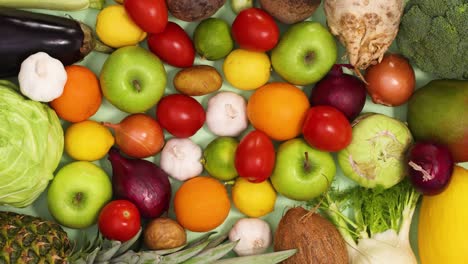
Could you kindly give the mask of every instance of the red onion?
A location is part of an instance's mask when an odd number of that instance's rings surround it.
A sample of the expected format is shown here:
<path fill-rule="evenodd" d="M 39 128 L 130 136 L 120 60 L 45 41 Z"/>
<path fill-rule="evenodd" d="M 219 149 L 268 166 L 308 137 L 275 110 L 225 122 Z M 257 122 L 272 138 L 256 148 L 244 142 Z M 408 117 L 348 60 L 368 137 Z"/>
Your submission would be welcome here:
<path fill-rule="evenodd" d="M 425 195 L 435 195 L 442 192 L 446 187 L 450 181 L 454 166 L 454 161 L 448 148 L 444 145 L 431 142 L 417 142 L 410 147 L 408 151 L 408 163 L 407 165 L 408 175 L 415 189 Z"/>
<path fill-rule="evenodd" d="M 149 161 L 142 159 L 133 159 L 122 156 L 117 148 L 114 147 L 109 150 L 108 157 L 112 166 L 112 180 L 113 192 L 117 199 L 125 199 L 134 203 L 138 208 L 142 217 L 149 218 L 155 218 L 160 216 L 169 209 L 171 194 L 171 186 L 168 175 L 160 168 L 155 164 Z"/>
<path fill-rule="evenodd" d="M 344 113 L 348 120 L 352 121 L 359 115 L 363 108 L 366 100 L 366 87 L 365 83 L 355 76 L 343 73 L 342 67 L 353 68 L 351 65 L 343 64 L 336 64 L 328 74 L 323 79 L 316 83 L 309 98 L 310 102 L 312 106 L 319 105 L 327 105 L 332 106 Z"/>

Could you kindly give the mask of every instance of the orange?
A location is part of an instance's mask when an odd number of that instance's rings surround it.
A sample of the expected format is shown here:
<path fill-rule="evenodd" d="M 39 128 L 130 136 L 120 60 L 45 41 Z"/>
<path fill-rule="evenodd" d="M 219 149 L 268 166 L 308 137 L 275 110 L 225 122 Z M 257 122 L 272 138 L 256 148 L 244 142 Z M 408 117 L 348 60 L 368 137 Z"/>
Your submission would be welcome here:
<path fill-rule="evenodd" d="M 83 121 L 94 115 L 98 110 L 102 101 L 102 94 L 98 78 L 91 70 L 84 66 L 76 65 L 65 66 L 67 74 L 67 80 L 62 95 L 50 102 L 50 105 L 61 119 L 74 123 Z"/>
<path fill-rule="evenodd" d="M 271 82 L 259 88 L 253 93 L 248 101 L 247 108 L 248 119 L 255 128 L 265 133 L 274 140 L 282 141 L 294 138 L 300 135 L 303 123 L 306 113 L 310 106 L 307 95 L 299 88 L 291 84 L 283 82 Z"/>
<path fill-rule="evenodd" d="M 177 221 L 185 228 L 194 232 L 205 232 L 214 229 L 223 223 L 227 217 L 230 211 L 230 200 L 225 186 L 216 179 L 208 176 L 199 176 L 188 180 L 183 183 L 176 192 L 173 204 Z"/>

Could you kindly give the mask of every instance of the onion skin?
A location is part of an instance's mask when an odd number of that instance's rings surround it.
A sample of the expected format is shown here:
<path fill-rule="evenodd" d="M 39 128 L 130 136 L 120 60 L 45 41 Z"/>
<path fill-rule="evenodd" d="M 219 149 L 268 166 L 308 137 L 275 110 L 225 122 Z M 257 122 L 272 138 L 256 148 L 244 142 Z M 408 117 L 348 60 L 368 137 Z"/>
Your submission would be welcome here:
<path fill-rule="evenodd" d="M 425 195 L 435 195 L 444 191 L 450 181 L 454 166 L 454 160 L 449 150 L 445 145 L 429 142 L 417 142 L 410 147 L 408 151 L 407 158 L 408 162 L 407 166 L 408 176 L 415 189 Z"/>
<path fill-rule="evenodd" d="M 391 53 L 385 55 L 380 63 L 368 67 L 364 77 L 367 83 L 367 90 L 374 103 L 389 106 L 399 106 L 407 102 L 415 90 L 415 84 L 416 82 L 414 70 L 408 60 L 402 56 L 397 54 L 389 54 Z"/>
<path fill-rule="evenodd" d="M 154 155 L 160 152 L 164 144 L 164 136 L 162 128 L 156 120 L 147 114 L 139 113 L 135 113 L 127 116 L 117 124 L 106 122 L 101 123 L 105 126 L 113 129 L 115 133 L 116 144 L 122 152 L 129 156 L 136 158 L 146 158 Z"/>
<path fill-rule="evenodd" d="M 348 119 L 350 121 L 354 120 L 361 112 L 365 104 L 366 98 L 366 84 L 354 75 L 345 74 L 342 69 L 344 67 L 353 67 L 350 65 L 335 64 L 328 74 L 323 79 L 316 83 L 310 95 L 309 100 L 312 106 L 321 105 L 327 105 L 332 106 L 341 111 Z"/>
<path fill-rule="evenodd" d="M 171 196 L 171 186 L 168 175 L 160 168 L 155 164 L 149 161 L 142 159 L 133 159 L 122 156 L 117 148 L 113 147 L 108 154 L 108 158 L 112 165 L 112 179 L 113 193 L 117 199 L 125 199 L 134 203 L 137 207 L 142 217 L 147 218 L 155 218 L 160 216 L 169 209 Z"/>

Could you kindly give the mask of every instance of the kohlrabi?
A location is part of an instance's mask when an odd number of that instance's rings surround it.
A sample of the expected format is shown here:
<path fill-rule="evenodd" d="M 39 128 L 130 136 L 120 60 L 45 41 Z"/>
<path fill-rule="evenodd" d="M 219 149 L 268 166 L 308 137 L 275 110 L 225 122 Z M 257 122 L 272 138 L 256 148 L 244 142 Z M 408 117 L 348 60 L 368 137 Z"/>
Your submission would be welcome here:
<path fill-rule="evenodd" d="M 418 264 L 410 244 L 409 233 L 413 214 L 420 195 L 406 180 L 389 189 L 377 188 L 371 189 L 357 186 L 345 191 L 340 192 L 334 189 L 328 192 L 322 200 L 313 202 L 319 205 L 320 211 L 330 219 L 337 227 L 347 243 L 351 264 Z"/>

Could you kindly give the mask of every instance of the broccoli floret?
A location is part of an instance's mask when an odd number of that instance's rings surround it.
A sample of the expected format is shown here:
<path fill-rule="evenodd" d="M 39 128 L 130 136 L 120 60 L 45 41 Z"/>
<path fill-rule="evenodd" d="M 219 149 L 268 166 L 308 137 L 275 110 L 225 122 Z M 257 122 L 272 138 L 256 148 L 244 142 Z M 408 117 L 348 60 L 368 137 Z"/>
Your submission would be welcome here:
<path fill-rule="evenodd" d="M 468 3 L 463 0 L 409 0 L 405 8 L 396 41 L 400 52 L 421 70 L 440 78 L 459 79 L 468 79 Z"/>

